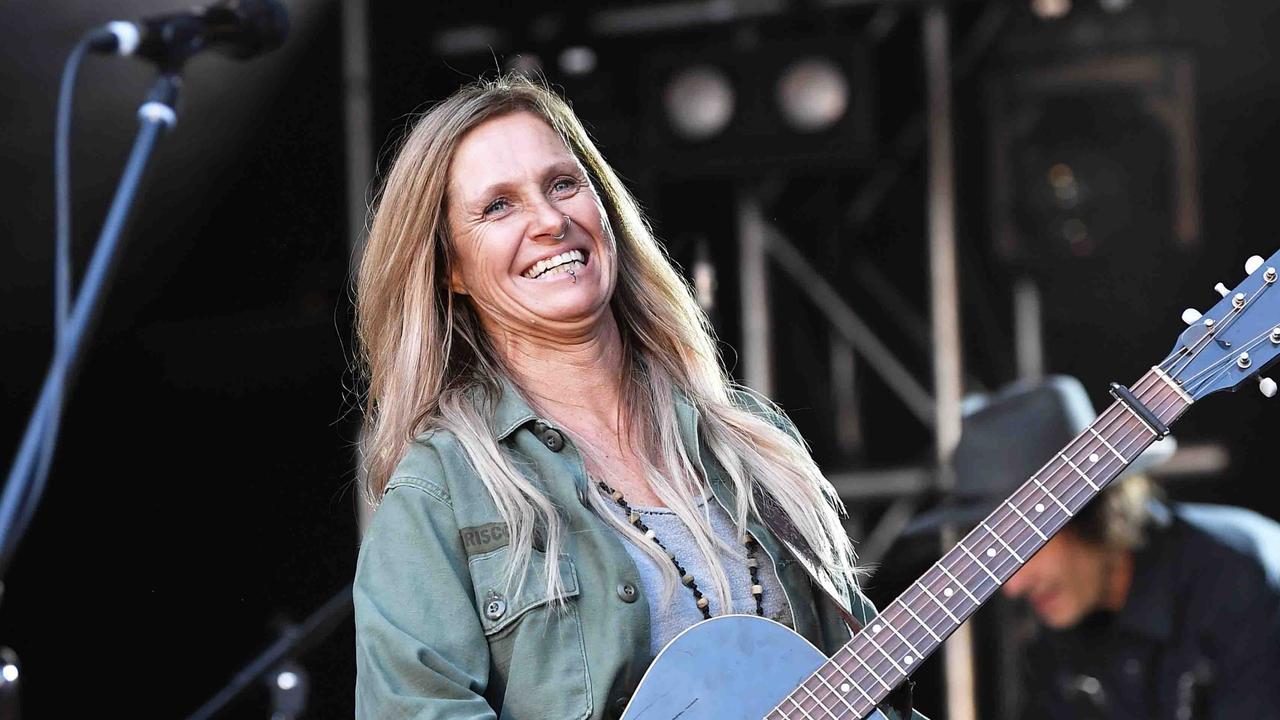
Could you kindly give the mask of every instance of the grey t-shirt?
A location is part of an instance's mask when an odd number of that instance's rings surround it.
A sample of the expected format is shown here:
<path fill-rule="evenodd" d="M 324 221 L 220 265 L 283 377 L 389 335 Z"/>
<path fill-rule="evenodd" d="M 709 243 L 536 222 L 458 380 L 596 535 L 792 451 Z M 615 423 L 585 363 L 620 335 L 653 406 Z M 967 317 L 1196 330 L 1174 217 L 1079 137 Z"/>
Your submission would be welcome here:
<path fill-rule="evenodd" d="M 695 579 L 708 602 L 713 617 L 725 614 L 756 614 L 755 600 L 751 593 L 746 547 L 739 542 L 731 519 L 717 501 L 710 502 L 710 516 L 713 532 L 734 550 L 731 554 L 721 551 L 720 561 L 728 578 L 733 606 L 731 612 L 726 612 L 719 602 L 718 593 L 712 592 L 707 562 L 694 543 L 692 535 L 681 520 L 668 508 L 630 506 L 641 515 L 644 523 Z M 689 588 L 677 582 L 669 601 L 665 601 L 663 575 L 655 560 L 635 546 L 629 536 L 623 536 L 623 543 L 638 568 L 643 594 L 648 598 L 651 627 L 651 652 L 655 655 L 679 633 L 704 619 Z M 790 610 L 771 561 L 762 549 L 757 549 L 758 575 L 763 591 L 764 616 L 794 628 Z M 622 507 L 609 503 L 613 512 L 619 517 L 626 518 Z"/>

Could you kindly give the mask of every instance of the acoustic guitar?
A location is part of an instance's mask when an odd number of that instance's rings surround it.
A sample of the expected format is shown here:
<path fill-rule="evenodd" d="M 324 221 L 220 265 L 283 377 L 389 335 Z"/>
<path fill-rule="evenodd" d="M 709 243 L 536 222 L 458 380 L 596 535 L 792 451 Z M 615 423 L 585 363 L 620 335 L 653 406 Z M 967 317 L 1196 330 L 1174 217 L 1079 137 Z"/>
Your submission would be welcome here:
<path fill-rule="evenodd" d="M 1040 548 L 1147 447 L 1167 435 L 1170 427 L 1193 403 L 1214 392 L 1239 389 L 1280 355 L 1280 292 L 1276 288 L 1280 251 L 1266 260 L 1254 255 L 1246 264 L 1247 278 L 1234 290 L 1216 287 L 1223 298 L 1203 315 L 1192 309 L 1182 314 L 1189 327 L 1181 333 L 1172 352 L 1130 387 L 1111 384 L 1114 401 L 1081 433 L 1073 439 L 830 658 L 785 626 L 758 616 L 724 615 L 694 625 L 663 648 L 639 685 L 622 716 L 623 720 L 730 719 L 804 720 L 885 719 L 876 707 Z M 1268 378 L 1258 380 L 1263 395 L 1274 396 L 1277 384 Z"/>

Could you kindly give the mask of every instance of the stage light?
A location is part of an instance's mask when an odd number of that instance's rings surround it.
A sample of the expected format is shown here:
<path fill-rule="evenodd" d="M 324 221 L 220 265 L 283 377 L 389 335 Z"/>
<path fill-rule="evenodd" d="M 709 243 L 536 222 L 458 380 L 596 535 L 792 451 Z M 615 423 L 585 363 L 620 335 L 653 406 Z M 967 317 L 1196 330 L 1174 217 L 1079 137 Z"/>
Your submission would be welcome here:
<path fill-rule="evenodd" d="M 558 62 L 562 72 L 568 75 L 580 76 L 588 74 L 595 70 L 598 60 L 595 51 L 588 47 L 582 46 L 571 46 L 566 48 L 560 53 Z"/>
<path fill-rule="evenodd" d="M 643 61 L 640 76 L 645 80 L 644 95 L 650 97 L 639 123 L 643 128 L 643 152 L 650 154 L 663 176 L 741 176 L 745 173 L 773 173 L 781 169 L 809 172 L 822 168 L 844 172 L 868 168 L 877 158 L 875 85 L 872 49 L 858 38 L 833 35 L 821 40 L 763 42 L 747 49 L 735 43 L 692 45 L 676 50 L 656 50 Z"/>
<path fill-rule="evenodd" d="M 1072 5 L 1071 0 L 1031 0 L 1031 8 L 1033 13 L 1039 18 L 1043 20 L 1052 20 L 1059 19 L 1067 15 L 1071 11 Z"/>
<path fill-rule="evenodd" d="M 1048 170 L 1048 181 L 1057 205 L 1065 210 L 1075 207 L 1079 200 L 1080 189 L 1073 170 L 1069 164 L 1063 163 L 1056 163 Z"/>
<path fill-rule="evenodd" d="M 290 690 L 294 688 L 298 685 L 299 678 L 296 673 L 289 671 L 281 671 L 276 678 L 276 685 L 282 690 Z"/>
<path fill-rule="evenodd" d="M 17 681 L 19 677 L 19 668 L 14 664 L 4 664 L 2 668 L 0 668 L 0 677 L 2 677 L 5 682 L 11 683 Z"/>
<path fill-rule="evenodd" d="M 849 99 L 849 87 L 844 75 L 833 62 L 820 58 L 804 58 L 789 66 L 779 78 L 776 89 L 777 101 L 787 122 L 796 130 L 803 132 L 817 132 L 829 128 L 843 117 L 848 107 Z"/>
<path fill-rule="evenodd" d="M 700 65 L 680 71 L 671 78 L 664 92 L 664 104 L 668 119 L 675 132 L 687 140 L 696 141 L 709 139 L 722 132 L 732 118 L 735 107 L 735 95 L 729 79 L 721 70 L 709 65 Z"/>

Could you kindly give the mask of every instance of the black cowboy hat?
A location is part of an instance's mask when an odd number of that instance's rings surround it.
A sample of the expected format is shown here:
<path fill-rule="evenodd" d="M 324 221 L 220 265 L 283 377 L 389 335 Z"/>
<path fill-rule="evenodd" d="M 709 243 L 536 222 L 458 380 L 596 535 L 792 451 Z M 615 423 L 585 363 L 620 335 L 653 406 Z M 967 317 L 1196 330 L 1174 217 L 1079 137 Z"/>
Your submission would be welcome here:
<path fill-rule="evenodd" d="M 1096 413 L 1082 384 L 1072 376 L 1051 376 L 1037 382 L 1019 382 L 1004 387 L 993 393 L 966 397 L 962 407 L 962 434 L 952 457 L 955 485 L 938 506 L 914 518 L 903 531 L 907 535 L 923 533 L 948 524 L 967 529 L 981 520 L 1094 420 Z M 1170 436 L 1152 445 L 1121 473 L 1120 477 L 1146 471 L 1166 461 L 1176 449 L 1176 441 Z"/>

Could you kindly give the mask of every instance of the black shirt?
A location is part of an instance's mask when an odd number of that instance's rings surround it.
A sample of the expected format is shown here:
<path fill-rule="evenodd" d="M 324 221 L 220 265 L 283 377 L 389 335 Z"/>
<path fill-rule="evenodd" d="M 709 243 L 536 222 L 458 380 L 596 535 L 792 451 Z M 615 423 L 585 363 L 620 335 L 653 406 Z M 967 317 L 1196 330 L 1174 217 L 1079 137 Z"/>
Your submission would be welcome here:
<path fill-rule="evenodd" d="M 1029 648 L 1026 718 L 1179 720 L 1280 719 L 1280 524 L 1247 510 L 1221 506 L 1178 504 L 1160 507 L 1146 546 L 1135 554 L 1133 582 L 1125 606 L 1117 613 L 1096 613 L 1067 631 L 1045 631 Z"/>

